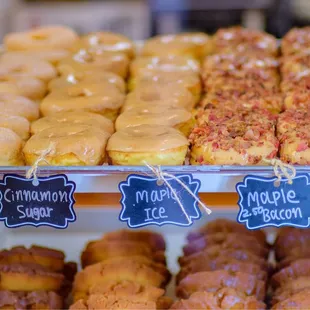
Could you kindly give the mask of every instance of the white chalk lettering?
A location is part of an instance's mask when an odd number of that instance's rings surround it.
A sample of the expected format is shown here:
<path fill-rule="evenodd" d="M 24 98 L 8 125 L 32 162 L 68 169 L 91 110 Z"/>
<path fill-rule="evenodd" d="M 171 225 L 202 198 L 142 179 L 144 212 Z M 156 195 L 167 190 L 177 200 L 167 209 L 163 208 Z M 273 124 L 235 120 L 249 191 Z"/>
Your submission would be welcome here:
<path fill-rule="evenodd" d="M 11 191 L 11 189 L 6 189 L 4 193 L 4 197 L 5 201 L 11 203 L 12 202 L 8 197 L 8 196 Z"/>
<path fill-rule="evenodd" d="M 34 219 L 38 221 L 45 218 L 50 218 L 51 216 L 51 212 L 53 212 L 53 208 L 47 207 L 26 207 L 22 205 L 18 205 L 17 208 L 18 212 L 21 213 L 21 216 L 19 216 L 19 219 L 29 218 Z"/>
<path fill-rule="evenodd" d="M 270 221 L 277 220 L 282 220 L 284 221 L 293 219 L 302 218 L 302 213 L 300 208 L 298 206 L 297 208 L 285 209 L 280 209 L 270 210 L 266 208 L 264 208 L 262 213 L 263 217 L 263 221 L 266 223 L 269 223 Z"/>
<path fill-rule="evenodd" d="M 148 192 L 145 190 L 141 191 L 143 192 L 137 191 L 136 194 L 136 203 L 140 203 L 138 202 L 143 201 L 144 203 L 144 199 L 147 204 L 149 201 L 148 196 Z"/>
<path fill-rule="evenodd" d="M 289 190 L 291 191 L 288 191 L 287 196 L 287 200 L 291 203 L 295 204 L 299 204 L 301 202 L 298 200 L 292 200 L 296 198 L 296 194 L 293 190 Z"/>
<path fill-rule="evenodd" d="M 164 207 L 157 208 L 155 207 L 153 208 L 148 208 L 144 209 L 146 213 L 146 217 L 145 222 L 147 222 L 149 221 L 163 219 L 168 217 L 169 216 L 165 215 L 166 211 Z"/>

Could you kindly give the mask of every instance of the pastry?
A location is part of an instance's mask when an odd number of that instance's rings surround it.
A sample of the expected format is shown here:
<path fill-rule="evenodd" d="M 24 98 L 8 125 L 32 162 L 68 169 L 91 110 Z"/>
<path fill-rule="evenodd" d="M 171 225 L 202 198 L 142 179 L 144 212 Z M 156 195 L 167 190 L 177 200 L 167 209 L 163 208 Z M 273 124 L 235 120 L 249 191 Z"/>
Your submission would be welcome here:
<path fill-rule="evenodd" d="M 116 120 L 115 125 L 116 131 L 131 127 L 136 127 L 140 125 L 155 125 L 175 128 L 181 132 L 186 136 L 188 136 L 194 126 L 194 120 L 191 113 L 187 110 L 182 108 L 175 108 L 159 106 L 151 106 L 147 108 L 142 110 L 138 108 L 134 108 L 121 114 Z"/>
<path fill-rule="evenodd" d="M 31 124 L 31 134 L 33 135 L 38 133 L 46 129 L 56 126 L 65 124 L 66 125 L 71 125 L 69 124 L 76 125 L 87 125 L 97 127 L 111 135 L 114 131 L 114 125 L 112 121 L 99 114 L 92 113 L 88 112 L 59 112 L 49 116 L 43 117 L 36 121 Z"/>
<path fill-rule="evenodd" d="M 30 133 L 30 125 L 29 121 L 25 118 L 21 116 L 18 116 L 0 113 L 0 127 L 7 128 L 13 131 L 14 132 L 24 140 L 28 140 Z"/>
<path fill-rule="evenodd" d="M 18 136 L 15 132 L 10 129 L 2 127 L 0 127 L 0 143 L 1 147 L 0 160 L 0 166 L 23 166 L 24 164 L 23 156 L 22 155 L 23 141 L 20 136 Z"/>
<path fill-rule="evenodd" d="M 310 48 L 310 27 L 304 27 L 300 28 L 293 28 L 282 38 L 281 43 L 281 50 L 283 55 L 285 56 L 295 54 L 297 54 L 306 49 Z"/>
<path fill-rule="evenodd" d="M 110 135 L 106 132 L 97 127 L 80 124 L 79 125 L 69 124 L 64 124 L 48 128 L 31 137 L 27 142 L 23 150 L 26 163 L 31 166 L 45 152 L 47 152 L 42 160 L 37 164 L 40 165 L 75 166 L 93 166 L 102 164 L 105 159 L 105 149 L 107 141 Z"/>
<path fill-rule="evenodd" d="M 150 165 L 181 165 L 184 163 L 188 147 L 188 141 L 182 133 L 175 129 L 163 126 L 147 125 L 141 125 L 136 127 L 124 129 L 113 134 L 109 140 L 107 147 L 108 154 L 111 160 L 114 165 L 145 165 L 146 163 Z"/>
<path fill-rule="evenodd" d="M 9 250 L 4 250 L 0 251 L 0 265 L 18 264 L 22 264 L 26 263 L 30 264 L 37 264 L 42 266 L 50 270 L 55 272 L 59 272 L 63 271 L 64 267 L 64 259 L 65 257 L 63 252 L 56 250 L 48 248 L 33 245 L 29 248 L 23 247 L 25 246 L 20 246 L 14 247 Z"/>
<path fill-rule="evenodd" d="M 296 309 L 308 309 L 310 306 L 309 293 L 310 295 L 310 290 L 309 288 L 299 292 L 280 302 L 275 305 L 270 309 L 275 310 L 282 310 L 291 309 L 289 310 Z"/>
<path fill-rule="evenodd" d="M 263 281 L 259 280 L 253 275 L 241 272 L 229 272 L 225 270 L 216 270 L 218 271 L 202 272 L 195 273 L 189 275 L 183 279 L 181 281 L 177 287 L 176 292 L 177 296 L 181 298 L 189 298 L 191 294 L 200 291 L 212 292 L 217 289 L 224 288 L 233 288 L 242 292 L 249 296 L 256 296 L 258 300 L 262 301 L 265 297 L 265 284 Z"/>

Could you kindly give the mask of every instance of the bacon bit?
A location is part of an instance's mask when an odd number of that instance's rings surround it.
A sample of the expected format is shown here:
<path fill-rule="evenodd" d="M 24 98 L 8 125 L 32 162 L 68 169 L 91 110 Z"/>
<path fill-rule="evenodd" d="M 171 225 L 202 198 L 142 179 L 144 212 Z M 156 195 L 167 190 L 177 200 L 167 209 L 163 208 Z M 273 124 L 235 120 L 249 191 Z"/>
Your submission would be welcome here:
<path fill-rule="evenodd" d="M 277 153 L 277 150 L 275 150 L 271 152 L 267 157 L 267 159 L 271 159 L 275 157 L 276 157 Z"/>
<path fill-rule="evenodd" d="M 308 143 L 305 142 L 301 142 L 297 147 L 296 151 L 299 152 L 300 152 L 304 151 L 308 149 Z"/>
<path fill-rule="evenodd" d="M 213 142 L 212 145 L 212 150 L 214 151 L 218 149 L 219 148 L 219 144 L 217 142 Z"/>
<path fill-rule="evenodd" d="M 200 156 L 196 158 L 196 161 L 201 164 L 204 162 L 203 156 Z"/>

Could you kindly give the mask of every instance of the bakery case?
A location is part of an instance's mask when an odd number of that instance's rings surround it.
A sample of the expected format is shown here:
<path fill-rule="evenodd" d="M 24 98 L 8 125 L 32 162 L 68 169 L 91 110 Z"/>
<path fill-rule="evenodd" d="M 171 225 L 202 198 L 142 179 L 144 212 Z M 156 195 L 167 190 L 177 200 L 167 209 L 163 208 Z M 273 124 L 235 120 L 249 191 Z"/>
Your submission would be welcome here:
<path fill-rule="evenodd" d="M 213 37 L 203 33 L 186 33 L 158 36 L 136 44 L 120 34 L 101 31 L 80 37 L 66 26 L 52 26 L 6 35 L 0 62 L 0 256 L 0 309 L 310 309 L 310 263 L 308 219 L 309 173 L 309 61 L 310 32 L 308 28 L 293 29 L 280 41 L 266 33 L 239 27 L 219 29 Z"/>

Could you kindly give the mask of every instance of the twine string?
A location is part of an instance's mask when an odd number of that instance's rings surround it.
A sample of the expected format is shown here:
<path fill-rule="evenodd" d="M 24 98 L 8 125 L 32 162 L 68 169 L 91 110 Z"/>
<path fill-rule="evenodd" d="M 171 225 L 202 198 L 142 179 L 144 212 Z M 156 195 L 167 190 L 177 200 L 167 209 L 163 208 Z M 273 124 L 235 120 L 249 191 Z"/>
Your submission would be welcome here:
<path fill-rule="evenodd" d="M 190 223 L 192 222 L 190 218 L 189 218 L 185 209 L 176 192 L 166 178 L 170 178 L 174 180 L 182 186 L 193 198 L 204 211 L 209 215 L 213 212 L 194 194 L 190 188 L 174 175 L 164 172 L 161 170 L 160 166 L 156 167 L 151 166 L 147 163 L 144 164 L 154 173 L 154 174 L 158 179 L 159 182 L 164 182 L 171 191 L 178 203 L 183 213 L 186 217 L 187 219 Z"/>

